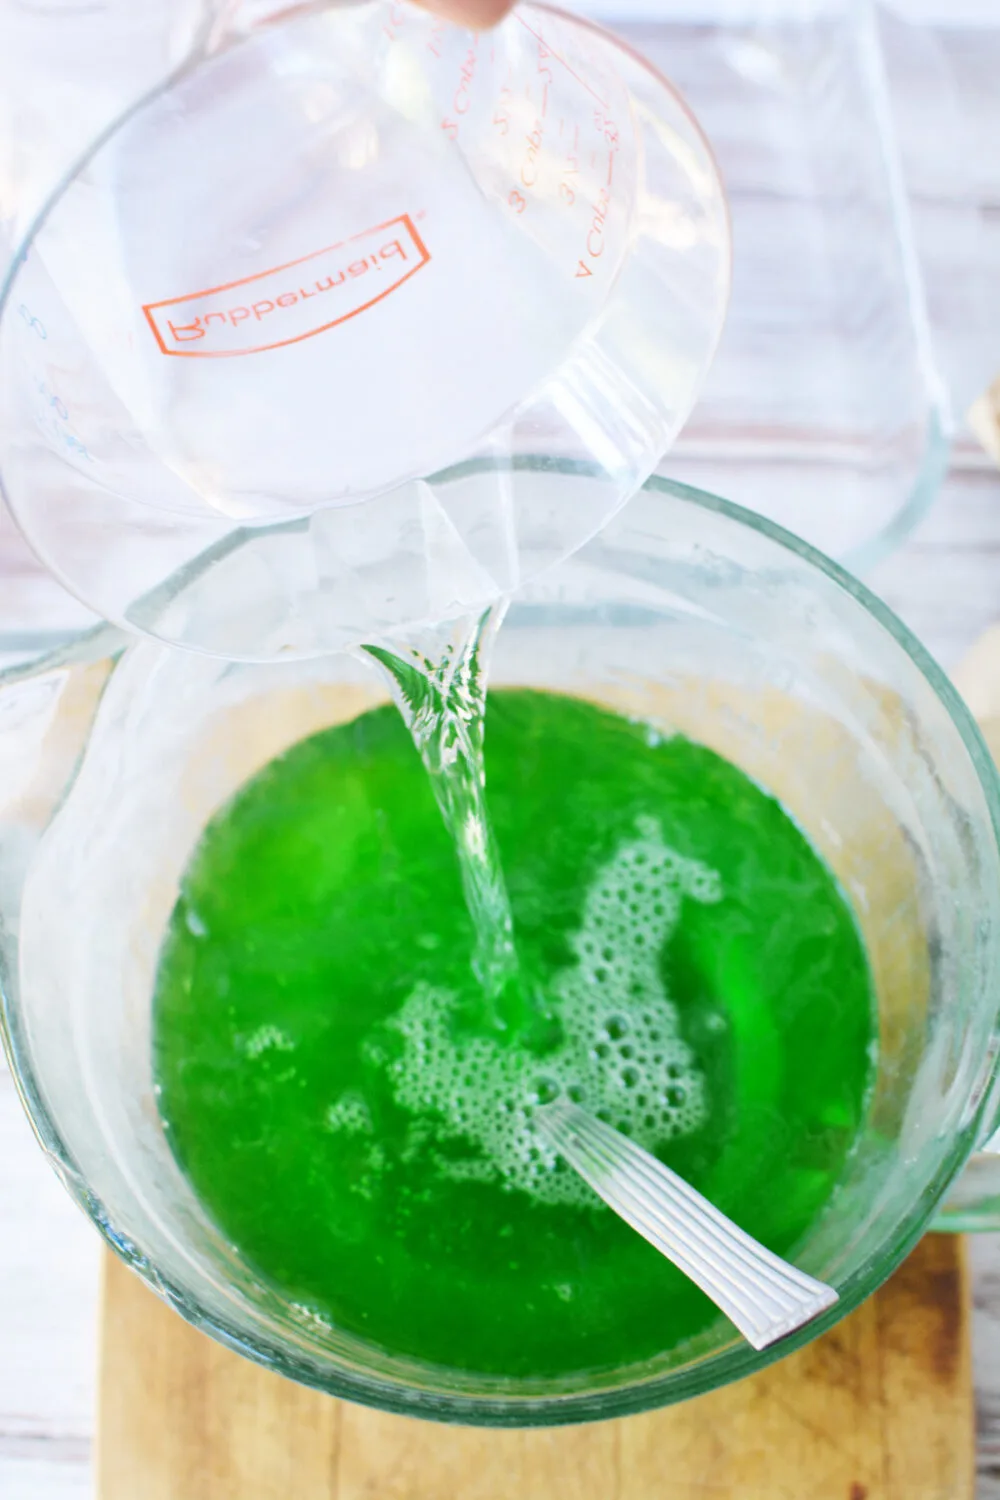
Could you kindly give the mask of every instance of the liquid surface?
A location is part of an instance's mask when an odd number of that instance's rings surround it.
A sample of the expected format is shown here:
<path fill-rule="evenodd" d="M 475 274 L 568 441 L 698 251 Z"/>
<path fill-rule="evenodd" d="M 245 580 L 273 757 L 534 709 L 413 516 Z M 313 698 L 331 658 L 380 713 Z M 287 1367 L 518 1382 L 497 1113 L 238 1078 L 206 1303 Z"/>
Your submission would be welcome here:
<path fill-rule="evenodd" d="M 522 1035 L 498 1036 L 472 974 L 473 934 L 455 857 L 421 761 L 395 708 L 380 709 L 303 742 L 264 769 L 210 823 L 187 873 L 161 956 L 153 1039 L 162 1115 L 176 1155 L 208 1211 L 259 1274 L 279 1287 L 313 1328 L 334 1323 L 398 1353 L 481 1373 L 542 1377 L 619 1366 L 653 1357 L 695 1335 L 719 1315 L 689 1282 L 597 1200 L 531 1130 L 533 1109 L 563 1092 L 632 1133 L 765 1245 L 787 1254 L 828 1202 L 864 1112 L 874 1038 L 869 974 L 857 927 L 830 873 L 777 803 L 716 754 L 575 700 L 526 691 L 491 693 L 486 745 L 490 813 L 511 899 L 523 983 L 545 1006 Z"/>

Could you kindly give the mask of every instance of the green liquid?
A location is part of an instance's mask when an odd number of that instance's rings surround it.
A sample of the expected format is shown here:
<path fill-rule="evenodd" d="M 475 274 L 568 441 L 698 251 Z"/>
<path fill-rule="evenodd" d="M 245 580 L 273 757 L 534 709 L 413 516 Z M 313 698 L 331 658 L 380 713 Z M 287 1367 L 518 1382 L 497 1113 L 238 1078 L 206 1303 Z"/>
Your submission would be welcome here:
<path fill-rule="evenodd" d="M 642 1141 L 749 1232 L 780 1254 L 791 1251 L 829 1201 L 863 1117 L 872 1069 L 873 1003 L 866 957 L 852 915 L 831 874 L 778 803 L 715 753 L 569 698 L 525 691 L 491 693 L 485 753 L 492 823 L 509 890 L 524 989 L 545 998 L 545 1011 L 525 1036 L 497 1036 L 469 966 L 475 943 L 456 858 L 423 767 L 396 709 L 380 709 L 300 743 L 254 778 L 210 823 L 185 877 L 160 960 L 153 1036 L 162 1115 L 177 1158 L 210 1215 L 262 1278 L 276 1285 L 315 1327 L 327 1321 L 398 1353 L 471 1372 L 542 1377 L 621 1366 L 670 1350 L 719 1317 L 688 1280 L 597 1201 L 531 1129 L 532 1109 L 563 1091 Z"/>

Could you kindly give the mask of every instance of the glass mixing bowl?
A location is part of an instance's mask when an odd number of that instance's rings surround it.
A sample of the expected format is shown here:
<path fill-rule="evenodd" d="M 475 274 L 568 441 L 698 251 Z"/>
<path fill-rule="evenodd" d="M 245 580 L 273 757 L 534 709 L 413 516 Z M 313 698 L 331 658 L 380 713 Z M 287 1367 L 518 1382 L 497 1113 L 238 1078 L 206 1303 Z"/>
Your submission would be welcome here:
<path fill-rule="evenodd" d="M 794 1253 L 800 1266 L 836 1286 L 841 1300 L 833 1312 L 776 1348 L 755 1354 L 722 1317 L 690 1343 L 641 1364 L 567 1381 L 484 1378 L 403 1358 L 339 1331 L 306 1326 L 277 1291 L 264 1289 L 207 1218 L 174 1161 L 158 1116 L 151 1060 L 151 991 L 162 936 L 183 871 L 208 817 L 253 773 L 295 741 L 383 700 L 382 686 L 358 659 L 344 654 L 282 664 L 236 664 L 127 637 L 107 626 L 44 662 L 8 673 L 0 688 L 0 930 L 4 1027 L 13 1069 L 38 1136 L 56 1171 L 116 1251 L 186 1318 L 229 1346 L 281 1373 L 341 1396 L 424 1417 L 502 1425 L 557 1423 L 619 1415 L 683 1399 L 752 1372 L 827 1328 L 872 1292 L 923 1233 L 970 1153 L 996 1129 L 1000 976 L 1000 792 L 996 769 L 965 706 L 917 642 L 862 586 L 808 547 L 754 515 L 677 484 L 653 479 L 598 538 L 516 598 L 497 643 L 493 682 L 574 693 L 711 745 L 779 797 L 833 867 L 856 914 L 870 957 L 879 1014 L 877 1080 L 864 1126 L 830 1205 Z M 599 481 L 577 465 L 539 459 L 519 466 L 519 481 L 540 505 L 564 505 Z M 480 462 L 438 476 L 457 504 L 499 477 Z"/>

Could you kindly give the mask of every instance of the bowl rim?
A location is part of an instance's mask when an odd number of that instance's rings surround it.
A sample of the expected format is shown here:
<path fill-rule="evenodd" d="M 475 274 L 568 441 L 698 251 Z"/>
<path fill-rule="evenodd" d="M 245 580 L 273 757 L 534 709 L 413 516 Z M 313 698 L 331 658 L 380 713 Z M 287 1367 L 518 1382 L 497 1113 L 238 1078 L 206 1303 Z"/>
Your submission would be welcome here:
<path fill-rule="evenodd" d="M 33 1069 L 10 965 L 0 954 L 0 1031 L 18 1092 L 39 1143 L 68 1191 L 92 1220 L 110 1247 L 189 1322 L 230 1348 L 287 1377 L 335 1396 L 402 1415 L 489 1427 L 519 1427 L 560 1425 L 626 1416 L 694 1397 L 763 1369 L 828 1330 L 865 1300 L 899 1265 L 926 1230 L 940 1200 L 986 1130 L 983 1125 L 997 1107 L 1000 1049 L 991 1048 L 981 1091 L 932 1179 L 921 1186 L 918 1196 L 877 1260 L 873 1256 L 844 1283 L 836 1307 L 774 1346 L 758 1353 L 739 1340 L 685 1368 L 612 1388 L 547 1395 L 442 1393 L 359 1372 L 342 1363 L 322 1367 L 317 1359 L 290 1353 L 287 1346 L 241 1329 L 159 1271 L 138 1245 L 116 1231 L 110 1215 L 88 1186 L 47 1107 Z M 659 475 L 644 485 L 645 492 L 670 497 L 758 533 L 827 578 L 888 632 L 931 688 L 961 738 L 985 800 L 996 850 L 1000 858 L 1000 774 L 973 716 L 945 673 L 902 621 L 859 580 L 784 528 L 730 501 Z M 99 626 L 43 657 L 0 673 L 0 690 L 34 676 L 82 662 L 118 657 L 131 642 L 144 643 L 113 626 Z M 585 477 L 591 466 L 570 460 L 528 456 L 511 461 L 516 468 Z M 440 479 L 458 479 L 498 464 L 478 458 L 445 470 Z M 1000 947 L 984 986 L 1000 974 Z M 1000 1037 L 1000 1015 L 993 1014 L 992 1037 Z"/>

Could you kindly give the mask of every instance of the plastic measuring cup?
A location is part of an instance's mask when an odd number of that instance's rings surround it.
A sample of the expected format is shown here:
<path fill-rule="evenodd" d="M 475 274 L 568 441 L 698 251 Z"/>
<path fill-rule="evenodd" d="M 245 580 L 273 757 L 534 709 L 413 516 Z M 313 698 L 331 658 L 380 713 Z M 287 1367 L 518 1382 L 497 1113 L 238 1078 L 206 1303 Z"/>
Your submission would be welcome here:
<path fill-rule="evenodd" d="M 592 25 L 541 6 L 522 6 L 495 31 L 477 36 L 409 6 L 372 1 L 342 6 L 314 3 L 270 18 L 239 10 L 170 81 L 136 106 L 96 145 L 38 220 L 0 301 L 0 475 L 9 505 L 36 551 L 73 591 L 108 618 L 167 641 L 240 659 L 313 654 L 483 605 L 584 543 L 645 480 L 687 417 L 716 346 L 729 290 L 729 229 L 724 197 L 709 148 L 684 103 L 642 58 Z M 482 469 L 459 497 L 433 475 L 455 461 L 517 458 L 539 452 L 580 460 L 598 481 L 553 508 L 516 464 Z"/>
<path fill-rule="evenodd" d="M 82 146 L 108 127 L 135 98 L 158 84 L 184 60 L 201 30 L 208 27 L 215 0 L 114 0 L 2 0 L 0 7 L 0 265 L 6 270 L 7 260 L 55 186 L 78 160 Z"/>

